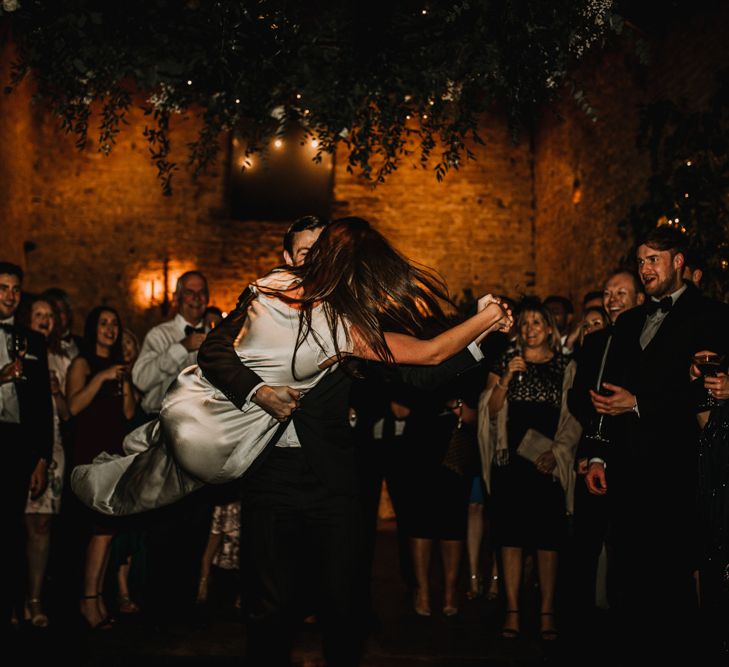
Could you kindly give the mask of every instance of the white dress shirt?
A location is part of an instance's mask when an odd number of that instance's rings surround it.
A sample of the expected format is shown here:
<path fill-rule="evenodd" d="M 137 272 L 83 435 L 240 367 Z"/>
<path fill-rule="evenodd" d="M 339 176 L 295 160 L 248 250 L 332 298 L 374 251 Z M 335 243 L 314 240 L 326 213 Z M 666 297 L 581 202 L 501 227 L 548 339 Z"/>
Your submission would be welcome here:
<path fill-rule="evenodd" d="M 20 411 L 15 383 L 12 381 L 0 383 L 0 421 L 12 423 L 20 423 Z M 9 335 L 4 329 L 0 329 L 0 368 L 1 368 L 12 362 L 8 349 Z M 3 320 L 0 320 L 0 324 L 14 325 L 14 317 Z"/>
<path fill-rule="evenodd" d="M 190 352 L 179 342 L 185 338 L 185 326 L 195 326 L 188 322 L 178 313 L 173 319 L 153 327 L 144 338 L 140 353 L 132 369 L 132 381 L 137 388 L 144 393 L 141 403 L 142 410 L 149 414 L 160 412 L 163 398 L 168 388 L 182 370 L 197 363 L 197 351 Z"/>

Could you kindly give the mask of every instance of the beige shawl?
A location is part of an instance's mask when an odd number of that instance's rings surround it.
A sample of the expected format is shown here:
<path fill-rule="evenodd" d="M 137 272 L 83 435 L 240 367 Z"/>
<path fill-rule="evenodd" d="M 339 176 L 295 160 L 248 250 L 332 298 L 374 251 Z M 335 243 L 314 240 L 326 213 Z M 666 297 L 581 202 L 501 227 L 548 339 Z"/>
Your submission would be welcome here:
<path fill-rule="evenodd" d="M 574 469 L 575 453 L 582 431 L 580 424 L 571 414 L 567 406 L 567 394 L 573 383 L 576 369 L 576 361 L 571 361 L 565 370 L 562 391 L 562 399 L 560 416 L 552 447 L 557 464 L 552 474 L 559 479 L 565 492 L 567 512 L 572 514 L 574 506 L 574 488 L 576 477 Z M 504 405 L 500 411 L 493 416 L 489 414 L 488 403 L 494 387 L 481 393 L 478 409 L 478 441 L 482 464 L 482 475 L 487 489 L 490 493 L 491 468 L 494 459 L 505 456 L 508 451 L 506 429 L 508 410 L 508 401 L 504 399 Z"/>

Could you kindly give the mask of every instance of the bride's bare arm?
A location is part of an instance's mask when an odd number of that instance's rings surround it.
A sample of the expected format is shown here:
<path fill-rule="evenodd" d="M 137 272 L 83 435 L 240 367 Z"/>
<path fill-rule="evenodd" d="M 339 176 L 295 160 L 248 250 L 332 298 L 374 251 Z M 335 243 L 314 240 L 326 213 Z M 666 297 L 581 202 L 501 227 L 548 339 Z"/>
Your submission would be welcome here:
<path fill-rule="evenodd" d="M 503 326 L 510 326 L 511 318 L 497 302 L 491 302 L 484 309 L 465 321 L 430 339 L 419 339 L 411 335 L 385 332 L 385 340 L 393 355 L 395 362 L 399 364 L 436 365 L 451 357 L 478 339 L 484 333 Z M 354 335 L 354 355 L 366 359 L 378 359 L 377 355 L 360 338 Z"/>

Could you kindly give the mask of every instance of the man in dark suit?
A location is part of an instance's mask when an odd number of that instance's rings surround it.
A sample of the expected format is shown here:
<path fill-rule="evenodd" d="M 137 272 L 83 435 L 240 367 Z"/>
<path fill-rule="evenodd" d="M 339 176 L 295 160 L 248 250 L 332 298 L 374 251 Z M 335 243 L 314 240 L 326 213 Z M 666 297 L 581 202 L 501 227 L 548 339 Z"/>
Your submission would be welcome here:
<path fill-rule="evenodd" d="M 362 635 L 362 581 L 364 544 L 353 433 L 348 421 L 352 376 L 342 366 L 323 378 L 303 399 L 294 388 L 266 386 L 255 373 L 241 364 L 233 345 L 244 323 L 252 294 L 246 289 L 236 308 L 208 337 L 198 353 L 198 363 L 204 375 L 240 409 L 253 401 L 282 422 L 277 433 L 243 479 L 241 542 L 242 572 L 247 578 L 248 637 L 247 656 L 251 665 L 289 665 L 292 641 L 296 592 L 303 578 L 314 579 L 319 598 L 316 611 L 322 627 L 324 653 L 328 664 L 335 666 L 358 665 Z M 437 367 L 402 367 L 399 371 L 402 380 L 421 387 L 438 384 L 474 366 L 482 356 L 475 344 Z M 313 565 L 315 572 L 305 571 L 302 565 Z M 290 250 L 291 263 L 298 263 Z M 298 247 L 294 237 L 293 251 Z"/>
<path fill-rule="evenodd" d="M 5 553 L 9 560 L 2 583 L 2 625 L 9 625 L 12 607 L 18 600 L 18 583 L 21 588 L 24 582 L 22 549 L 24 542 L 23 514 L 29 491 L 35 497 L 42 495 L 47 483 L 47 465 L 52 458 L 53 424 L 50 383 L 45 342 L 42 336 L 22 326 L 15 321 L 15 315 L 20 302 L 23 274 L 21 267 L 7 262 L 0 262 L 0 439 L 3 451 L 3 466 L 6 473 L 0 486 L 0 511 L 3 517 L 2 529 L 9 546 Z M 27 350 L 23 359 L 15 358 L 13 341 L 17 337 L 27 342 Z"/>
<path fill-rule="evenodd" d="M 568 394 L 568 403 L 570 411 L 580 422 L 583 428 L 583 435 L 577 449 L 576 466 L 578 477 L 574 493 L 574 532 L 572 546 L 572 563 L 568 569 L 570 573 L 570 591 L 575 621 L 581 626 L 588 625 L 595 607 L 598 561 L 608 533 L 608 496 L 591 494 L 584 482 L 591 446 L 589 435 L 596 430 L 599 418 L 591 401 L 589 391 L 596 388 L 604 355 L 613 334 L 613 328 L 619 316 L 643 303 L 645 298 L 638 275 L 629 268 L 621 268 L 610 275 L 605 282 L 602 293 L 602 306 L 608 314 L 610 322 L 606 328 L 587 335 L 580 349 L 575 354 L 577 369 L 573 385 Z M 612 571 L 609 575 L 611 584 L 617 583 Z"/>
<path fill-rule="evenodd" d="M 639 646 L 649 647 L 652 653 L 683 647 L 690 633 L 689 623 L 695 599 L 692 575 L 694 564 L 692 533 L 696 475 L 696 446 L 698 430 L 694 412 L 703 388 L 700 382 L 690 382 L 689 369 L 693 354 L 702 349 L 727 351 L 729 323 L 725 306 L 706 299 L 682 278 L 685 253 L 685 237 L 678 231 L 665 226 L 652 231 L 637 249 L 639 274 L 648 298 L 644 305 L 624 313 L 616 323 L 605 370 L 603 386 L 610 396 L 590 390 L 591 401 L 599 414 L 606 415 L 605 426 L 609 444 L 597 445 L 591 453 L 586 481 L 591 492 L 600 495 L 609 493 L 615 558 L 623 589 L 618 605 L 626 622 L 624 629 Z"/>
<path fill-rule="evenodd" d="M 295 390 L 285 387 L 268 387 L 255 373 L 242 365 L 232 345 L 242 326 L 250 296 L 244 293 L 237 309 L 210 334 L 199 351 L 198 362 L 207 379 L 225 393 L 236 406 L 243 409 L 253 387 L 259 387 L 250 399 L 281 421 L 283 425 L 243 479 L 243 493 L 241 554 L 248 568 L 249 623 L 248 654 L 251 664 L 288 665 L 293 635 L 291 609 L 300 576 L 313 576 L 318 582 L 319 595 L 318 616 L 322 625 L 325 658 L 330 665 L 356 665 L 359 659 L 361 598 L 360 589 L 363 545 L 361 509 L 359 499 L 352 430 L 347 420 L 352 376 L 341 367 L 325 377 L 300 401 Z M 481 353 L 471 347 L 437 367 L 400 367 L 399 374 L 404 382 L 421 387 L 435 386 L 476 365 Z M 276 447 L 277 442 L 292 419 L 301 447 Z M 297 572 L 297 565 L 313 559 L 319 568 L 314 574 Z"/>

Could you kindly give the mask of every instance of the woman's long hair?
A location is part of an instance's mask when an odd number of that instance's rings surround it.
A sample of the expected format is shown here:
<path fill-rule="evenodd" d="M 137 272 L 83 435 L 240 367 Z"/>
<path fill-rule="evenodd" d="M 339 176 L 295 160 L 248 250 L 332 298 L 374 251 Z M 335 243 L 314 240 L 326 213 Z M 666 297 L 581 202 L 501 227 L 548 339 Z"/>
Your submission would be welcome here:
<path fill-rule="evenodd" d="M 109 312 L 115 315 L 117 319 L 119 332 L 116 340 L 111 347 L 109 359 L 110 363 L 124 363 L 122 345 L 122 339 L 123 325 L 120 316 L 116 309 L 108 306 L 97 306 L 90 311 L 86 319 L 84 329 L 84 334 L 81 347 L 81 353 L 88 361 L 97 356 L 96 351 L 98 324 L 100 317 L 103 312 Z"/>
<path fill-rule="evenodd" d="M 426 321 L 431 327 L 435 321 L 444 329 L 446 320 L 441 303 L 451 304 L 444 281 L 434 271 L 422 266 L 415 266 L 392 247 L 386 239 L 365 220 L 357 217 L 346 217 L 334 221 L 326 227 L 310 250 L 302 267 L 286 267 L 298 280 L 303 295 L 296 298 L 278 293 L 280 299 L 300 307 L 300 320 L 295 353 L 308 335 L 317 336 L 312 327 L 312 309 L 321 304 L 337 356 L 341 359 L 338 333 L 342 327 L 348 344 L 350 327 L 381 360 L 392 363 L 394 359 L 382 331 L 396 331 L 417 336 L 422 334 Z"/>

